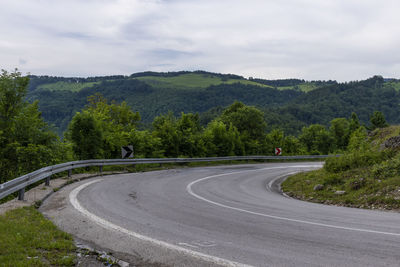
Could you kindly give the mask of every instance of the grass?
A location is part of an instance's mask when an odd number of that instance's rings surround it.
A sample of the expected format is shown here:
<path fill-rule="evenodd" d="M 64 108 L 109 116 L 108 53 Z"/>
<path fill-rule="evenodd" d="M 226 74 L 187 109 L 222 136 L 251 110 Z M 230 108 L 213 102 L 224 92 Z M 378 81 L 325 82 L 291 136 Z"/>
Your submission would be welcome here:
<path fill-rule="evenodd" d="M 212 85 L 227 84 L 242 83 L 242 84 L 273 88 L 274 87 L 245 79 L 231 79 L 223 80 L 218 76 L 211 74 L 187 73 L 172 77 L 144 76 L 135 78 L 148 84 L 156 88 L 165 89 L 173 88 L 176 89 L 193 89 L 206 88 Z M 70 82 L 58 81 L 60 82 L 38 85 L 37 90 L 59 91 L 63 90 L 77 92 L 85 88 L 94 86 L 101 83 L 101 81 L 95 82 Z M 309 92 L 319 87 L 315 82 L 306 82 L 295 86 L 285 86 L 277 87 L 278 90 L 298 90 L 304 92 Z M 400 81 L 391 81 L 385 83 L 385 86 L 392 87 L 399 91 L 400 89 Z"/>
<path fill-rule="evenodd" d="M 165 89 L 193 89 L 206 88 L 212 85 L 229 84 L 240 83 L 248 85 L 252 85 L 272 88 L 272 86 L 266 85 L 249 80 L 243 79 L 231 79 L 223 80 L 218 76 L 210 74 L 188 73 L 173 77 L 144 76 L 135 78 L 148 84 L 156 88 Z M 84 88 L 91 87 L 101 82 L 89 82 L 79 83 L 58 81 L 60 82 L 39 85 L 36 90 L 41 90 L 56 91 L 65 90 L 74 92 L 78 92 Z M 296 86 L 277 87 L 278 90 L 293 90 L 295 89 L 304 92 L 309 92 L 319 87 L 316 84 L 311 82 L 307 82 Z M 400 91 L 400 82 L 389 82 L 394 85 Z"/>
<path fill-rule="evenodd" d="M 396 210 L 400 209 L 400 176 L 391 177 L 386 179 L 375 179 L 371 174 L 368 168 L 360 168 L 337 174 L 328 173 L 323 169 L 305 173 L 300 173 L 290 177 L 282 184 L 282 190 L 287 194 L 292 197 L 313 202 L 328 204 L 333 204 L 343 206 L 362 208 Z M 324 185 L 322 190 L 314 190 L 314 187 L 318 184 Z M 344 195 L 334 194 L 338 191 L 345 191 Z"/>
<path fill-rule="evenodd" d="M 73 242 L 72 236 L 59 230 L 55 226 L 33 207 L 22 208 L 11 210 L 0 216 L 0 260 L 1 266 L 74 266 L 76 259 L 76 248 Z"/>
<path fill-rule="evenodd" d="M 300 91 L 307 92 L 311 91 L 319 87 L 320 86 L 318 86 L 314 83 L 307 82 L 303 84 L 301 84 L 299 85 Z"/>
<path fill-rule="evenodd" d="M 382 129 L 378 129 L 370 133 L 368 138 L 371 148 L 364 151 L 357 151 L 346 152 L 342 157 L 328 159 L 323 169 L 306 173 L 301 173 L 290 177 L 282 183 L 282 190 L 291 197 L 314 202 L 361 208 L 396 210 L 400 210 L 400 149 L 395 147 L 382 150 L 381 144 L 386 140 L 391 137 L 400 135 L 400 126 L 391 126 Z M 315 190 L 316 185 L 322 185 L 322 190 Z"/>
<path fill-rule="evenodd" d="M 287 86 L 277 87 L 278 90 L 298 90 L 304 92 L 309 92 L 313 90 L 318 88 L 319 86 L 318 87 L 315 83 L 309 82 L 305 82 L 305 83 L 297 85 L 298 86 Z"/>
<path fill-rule="evenodd" d="M 36 90 L 58 91 L 64 90 L 68 91 L 77 92 L 83 89 L 84 88 L 91 87 L 95 85 L 101 83 L 99 82 L 92 82 L 78 83 L 68 82 L 58 81 L 60 82 L 45 84 L 39 85 Z"/>
<path fill-rule="evenodd" d="M 398 125 L 394 125 L 380 129 L 377 129 L 371 132 L 370 134 L 371 138 L 370 136 L 371 145 L 376 149 L 379 149 L 380 145 L 390 138 L 393 137 L 400 135 L 400 126 Z"/>
<path fill-rule="evenodd" d="M 271 87 L 256 82 L 243 79 L 229 79 L 224 81 L 219 77 L 215 76 L 211 74 L 205 74 L 190 73 L 172 77 L 165 77 L 147 76 L 135 78 L 147 83 L 152 86 L 156 88 L 160 88 L 169 89 L 167 88 L 183 89 L 206 88 L 212 85 L 227 84 L 240 83 L 250 85 L 254 85 L 264 87 Z"/>
<path fill-rule="evenodd" d="M 396 91 L 400 91 L 400 81 L 389 81 L 384 83 L 384 87 L 389 87 L 394 88 Z"/>

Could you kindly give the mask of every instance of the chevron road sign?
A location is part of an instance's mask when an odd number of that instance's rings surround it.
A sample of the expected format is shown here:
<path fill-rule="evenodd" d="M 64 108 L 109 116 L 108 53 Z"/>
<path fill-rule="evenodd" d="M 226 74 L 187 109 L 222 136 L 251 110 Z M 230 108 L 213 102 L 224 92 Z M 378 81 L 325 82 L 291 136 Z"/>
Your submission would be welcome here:
<path fill-rule="evenodd" d="M 121 149 L 122 154 L 122 158 L 133 158 L 133 146 L 131 145 L 127 145 L 129 146 L 122 146 Z"/>
<path fill-rule="evenodd" d="M 275 150 L 275 155 L 278 156 L 282 155 L 282 149 L 278 147 L 276 147 Z"/>

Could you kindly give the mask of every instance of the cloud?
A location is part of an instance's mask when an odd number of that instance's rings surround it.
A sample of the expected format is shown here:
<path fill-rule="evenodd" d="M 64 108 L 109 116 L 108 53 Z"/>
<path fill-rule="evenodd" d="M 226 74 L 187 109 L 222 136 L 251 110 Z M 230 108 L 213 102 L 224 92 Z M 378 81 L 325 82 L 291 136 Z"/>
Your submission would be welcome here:
<path fill-rule="evenodd" d="M 93 1 L 73 0 L 69 1 L 31 0 L 10 1 L 4 0 L 0 12 L 0 35 L 7 37 L 0 40 L 0 61 L 4 64 L 1 68 L 12 69 L 18 66 L 24 71 L 39 74 L 70 76 L 89 76 L 113 74 L 127 74 L 146 70 L 165 71 L 202 69 L 211 71 L 234 73 L 246 76 L 269 78 L 287 78 L 355 80 L 362 79 L 378 74 L 396 78 L 400 69 L 400 57 L 397 52 L 400 42 L 400 18 L 397 14 L 400 5 L 398 1 L 354 0 L 328 0 L 322 1 L 300 0 L 252 0 L 248 1 L 234 0 L 201 0 L 131 0 Z"/>
<path fill-rule="evenodd" d="M 20 58 L 19 60 L 19 64 L 22 65 L 23 65 L 27 64 L 27 60 Z"/>

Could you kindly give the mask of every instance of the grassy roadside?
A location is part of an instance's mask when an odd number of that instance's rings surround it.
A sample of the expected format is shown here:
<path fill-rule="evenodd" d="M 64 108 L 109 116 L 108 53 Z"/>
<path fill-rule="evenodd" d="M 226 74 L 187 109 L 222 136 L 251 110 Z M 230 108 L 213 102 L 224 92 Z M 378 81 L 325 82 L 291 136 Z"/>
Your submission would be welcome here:
<path fill-rule="evenodd" d="M 332 174 L 323 169 L 304 173 L 300 173 L 290 177 L 282 184 L 282 190 L 288 195 L 295 198 L 308 201 L 319 203 L 352 207 L 373 209 L 400 210 L 400 176 L 391 177 L 386 179 L 375 179 L 371 174 L 367 168 L 359 168 L 343 173 Z M 319 185 L 323 187 L 319 190 L 314 189 Z"/>
<path fill-rule="evenodd" d="M 76 248 L 73 242 L 72 236 L 57 229 L 55 225 L 48 220 L 39 212 L 33 207 L 25 207 L 8 211 L 4 215 L 0 215 L 0 266 L 74 266 L 76 259 Z"/>
<path fill-rule="evenodd" d="M 360 208 L 390 210 L 395 210 L 400 211 L 400 126 L 391 126 L 371 132 L 368 135 L 360 130 L 357 136 L 350 140 L 349 149 L 340 158 L 328 158 L 323 168 L 319 170 L 305 173 L 300 173 L 290 177 L 282 183 L 282 190 L 289 196 L 299 199 L 313 202 Z"/>

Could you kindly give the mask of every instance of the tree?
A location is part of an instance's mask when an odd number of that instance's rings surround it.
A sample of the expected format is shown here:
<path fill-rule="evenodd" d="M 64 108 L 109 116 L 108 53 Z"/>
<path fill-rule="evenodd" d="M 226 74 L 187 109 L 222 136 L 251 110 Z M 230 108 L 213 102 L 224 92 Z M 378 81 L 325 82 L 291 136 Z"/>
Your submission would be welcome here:
<path fill-rule="evenodd" d="M 43 120 L 39 111 L 37 102 L 30 104 L 24 101 L 29 80 L 29 77 L 24 77 L 16 70 L 11 73 L 3 70 L 0 76 L 0 182 L 4 181 L 48 165 L 51 165 L 68 159 L 68 147 L 61 143 L 55 133 L 51 132 L 48 126 Z"/>
<path fill-rule="evenodd" d="M 180 154 L 191 157 L 198 156 L 202 156 L 204 152 L 204 147 L 201 138 L 201 128 L 198 114 L 191 114 L 193 113 L 185 114 L 182 112 L 180 117 L 177 122 L 177 129 L 181 138 L 180 141 L 179 148 Z"/>
<path fill-rule="evenodd" d="M 10 129 L 12 126 L 13 120 L 19 113 L 25 105 L 24 99 L 26 95 L 26 89 L 28 85 L 29 81 L 29 77 L 22 77 L 20 72 L 16 71 L 9 73 L 3 69 L 0 78 L 0 130 L 3 130 L 4 135 L 12 134 L 8 131 L 4 131 L 6 129 Z"/>
<path fill-rule="evenodd" d="M 354 112 L 352 112 L 350 120 L 350 123 L 349 128 L 350 134 L 352 133 L 360 127 L 360 124 L 359 119 L 356 113 Z"/>
<path fill-rule="evenodd" d="M 252 106 L 246 106 L 245 104 L 236 101 L 232 105 L 225 109 L 219 119 L 226 125 L 231 125 L 235 127 L 240 134 L 240 138 L 244 146 L 245 150 L 245 154 L 256 154 L 260 153 L 262 149 L 260 149 L 261 145 L 264 141 L 266 125 L 263 112 L 256 108 Z"/>
<path fill-rule="evenodd" d="M 362 126 L 363 127 L 360 127 L 355 131 L 351 134 L 349 141 L 348 150 L 350 152 L 361 151 L 365 151 L 370 145 L 367 140 L 367 132 L 366 128 Z"/>
<path fill-rule="evenodd" d="M 88 97 L 88 104 L 86 108 L 87 111 L 94 116 L 95 119 L 103 124 L 108 124 L 102 126 L 110 126 L 113 128 L 118 127 L 118 130 L 129 130 L 136 127 L 141 118 L 138 112 L 133 112 L 124 100 L 120 105 L 114 102 L 110 104 L 107 103 L 107 99 L 103 97 L 100 93 L 97 93 Z"/>
<path fill-rule="evenodd" d="M 78 129 L 83 129 L 87 128 L 87 130 L 81 130 L 81 132 L 74 137 L 71 131 L 75 126 L 72 124 L 66 137 L 74 143 L 74 150 L 79 157 L 90 157 L 119 158 L 121 154 L 121 147 L 129 144 L 131 131 L 135 129 L 140 120 L 140 116 L 138 112 L 133 112 L 129 106 L 124 101 L 120 104 L 113 102 L 109 105 L 106 100 L 101 94 L 97 93 L 88 97 L 88 104 L 81 114 L 76 114 L 76 120 L 72 119 L 71 123 L 78 123 Z M 96 143 L 99 150 L 88 153 L 80 150 L 82 140 L 89 139 L 92 135 L 94 139 L 92 143 Z"/>
<path fill-rule="evenodd" d="M 181 139 L 177 128 L 177 124 L 176 119 L 172 112 L 169 112 L 168 114 L 156 117 L 153 122 L 154 134 L 156 137 L 160 138 L 164 152 L 165 152 L 165 156 L 170 157 L 177 157 L 180 153 L 179 148 Z"/>
<path fill-rule="evenodd" d="M 370 129 L 373 130 L 377 128 L 383 128 L 388 126 L 388 125 L 382 112 L 378 111 L 374 111 L 373 115 L 370 118 L 370 122 L 371 124 Z"/>
<path fill-rule="evenodd" d="M 298 155 L 305 154 L 306 150 L 304 146 L 296 137 L 292 136 L 286 136 L 284 139 L 282 148 L 285 155 Z"/>
<path fill-rule="evenodd" d="M 231 124 L 227 127 L 223 121 L 217 119 L 209 123 L 202 136 L 207 156 L 226 156 L 243 155 L 244 151 L 244 147 L 242 141 L 241 143 L 240 135 L 237 129 Z"/>
<path fill-rule="evenodd" d="M 281 130 L 275 129 L 266 135 L 265 139 L 264 150 L 263 152 L 267 154 L 274 154 L 274 149 L 277 147 L 283 148 L 282 147 L 284 143 L 284 132 Z"/>
<path fill-rule="evenodd" d="M 144 131 L 139 131 L 133 128 L 129 134 L 129 142 L 134 148 L 135 157 L 156 158 L 161 158 L 164 156 L 164 152 L 162 148 L 162 143 L 160 138 L 155 136 L 154 134 L 146 130 Z"/>
<path fill-rule="evenodd" d="M 336 118 L 331 121 L 330 132 L 334 140 L 335 145 L 337 149 L 344 150 L 346 149 L 349 141 L 350 133 L 350 124 L 348 120 L 344 118 Z"/>
<path fill-rule="evenodd" d="M 186 114 L 182 112 L 180 118 L 176 118 L 170 111 L 168 114 L 156 117 L 154 121 L 153 120 L 154 135 L 161 140 L 163 149 L 165 152 L 165 156 L 170 157 L 187 156 L 189 157 L 200 156 L 204 154 L 204 147 L 201 136 L 201 127 L 199 121 L 199 114 Z"/>
<path fill-rule="evenodd" d="M 78 112 L 73 118 L 69 126 L 69 130 L 68 137 L 72 141 L 73 145 L 73 150 L 75 154 L 80 160 L 102 158 L 102 132 L 99 126 L 94 118 L 87 112 L 83 111 L 82 113 Z"/>
<path fill-rule="evenodd" d="M 26 104 L 15 118 L 14 125 L 13 135 L 15 139 L 15 143 L 18 143 L 16 150 L 18 161 L 17 161 L 19 173 L 23 173 L 33 171 L 45 166 L 56 164 L 56 163 L 68 161 L 72 159 L 71 155 L 69 152 L 69 146 L 65 143 L 60 141 L 57 135 L 49 129 L 48 125 L 44 122 L 38 109 L 38 103 L 37 101 L 31 104 Z"/>
<path fill-rule="evenodd" d="M 240 134 L 254 140 L 262 140 L 265 134 L 266 124 L 264 120 L 264 115 L 262 111 L 252 106 L 247 106 L 241 102 L 236 101 L 232 105 L 225 109 L 221 116 L 221 121 L 225 123 L 226 126 L 231 124 L 236 127 Z"/>
<path fill-rule="evenodd" d="M 314 124 L 307 127 L 303 127 L 301 135 L 299 137 L 300 141 L 306 146 L 308 153 L 313 154 L 327 154 L 333 150 L 332 143 L 333 145 L 333 138 L 323 125 L 318 124 Z"/>

